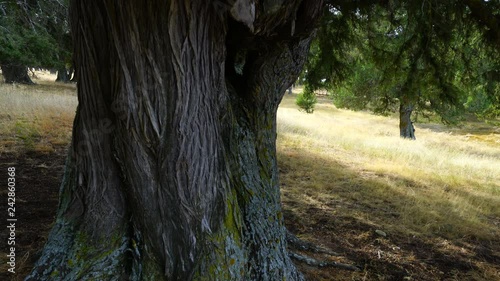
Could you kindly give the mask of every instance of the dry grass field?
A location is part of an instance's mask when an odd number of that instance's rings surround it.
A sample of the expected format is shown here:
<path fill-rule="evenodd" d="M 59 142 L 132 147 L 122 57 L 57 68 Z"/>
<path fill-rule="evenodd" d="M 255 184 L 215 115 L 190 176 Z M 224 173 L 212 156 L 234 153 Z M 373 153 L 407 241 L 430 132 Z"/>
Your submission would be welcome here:
<path fill-rule="evenodd" d="M 500 128 L 483 123 L 469 123 L 461 128 L 451 128 L 438 124 L 416 124 L 416 141 L 400 140 L 396 118 L 376 116 L 365 112 L 355 112 L 336 109 L 328 99 L 320 98 L 314 115 L 300 112 L 294 102 L 297 93 L 285 96 L 278 113 L 278 153 L 285 220 L 289 229 L 303 239 L 331 249 L 340 254 L 337 258 L 314 253 L 315 258 L 326 259 L 359 266 L 363 271 L 353 272 L 331 268 L 316 268 L 302 264 L 298 265 L 310 280 L 500 280 Z M 38 73 L 37 85 L 29 86 L 0 84 L 0 167 L 3 172 L 10 165 L 16 166 L 20 172 L 19 211 L 21 224 L 18 229 L 19 245 L 17 276 L 6 275 L 6 242 L 0 245 L 0 280 L 21 280 L 29 271 L 38 254 L 53 221 L 57 205 L 58 187 L 77 103 L 75 85 L 53 83 L 54 77 L 45 73 Z M 5 192 L 1 191 L 1 202 L 5 202 Z M 1 241 L 5 241 L 6 234 L 2 232 Z"/>
<path fill-rule="evenodd" d="M 55 76 L 44 72 L 38 72 L 35 86 L 17 85 L 11 85 L 0 83 L 0 153 L 11 152 L 15 152 L 20 153 L 28 151 L 48 152 L 53 151 L 55 147 L 68 144 L 71 136 L 71 128 L 77 105 L 76 88 L 75 84 L 66 84 L 50 82 L 55 80 Z"/>
<path fill-rule="evenodd" d="M 451 128 L 438 124 L 416 124 L 416 142 L 399 138 L 398 119 L 373 115 L 369 113 L 336 109 L 328 98 L 320 98 L 314 114 L 306 114 L 298 111 L 293 96 L 286 95 L 278 112 L 278 151 L 284 207 L 287 212 L 289 228 L 303 238 L 330 248 L 345 255 L 339 261 L 360 265 L 365 272 L 352 273 L 335 270 L 318 271 L 307 266 L 303 269 L 316 280 L 500 280 L 500 128 L 482 123 L 467 123 L 461 128 Z"/>

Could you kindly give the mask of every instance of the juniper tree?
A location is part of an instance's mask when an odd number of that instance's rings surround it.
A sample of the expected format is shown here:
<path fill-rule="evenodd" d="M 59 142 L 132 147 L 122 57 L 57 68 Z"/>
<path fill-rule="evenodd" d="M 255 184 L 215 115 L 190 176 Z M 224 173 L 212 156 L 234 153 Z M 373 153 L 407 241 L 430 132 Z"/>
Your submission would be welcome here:
<path fill-rule="evenodd" d="M 57 219 L 41 256 L 28 280 L 291 280 L 302 280 L 287 253 L 279 190 L 276 157 L 276 110 L 283 95 L 297 77 L 306 58 L 318 14 L 322 6 L 321 1 L 186 1 L 182 0 L 122 1 L 73 0 L 69 6 L 78 86 L 79 103 L 73 129 L 73 137 L 61 190 Z"/>
<path fill-rule="evenodd" d="M 371 108 L 374 112 L 384 114 L 394 111 L 400 111 L 400 136 L 406 138 L 415 138 L 411 115 L 416 110 L 423 112 L 433 112 L 439 115 L 445 123 L 455 122 L 458 116 L 464 112 L 464 103 L 468 94 L 464 85 L 483 83 L 498 83 L 498 76 L 494 79 L 491 73 L 499 63 L 498 45 L 500 34 L 498 25 L 500 14 L 500 3 L 496 1 L 461 1 L 450 0 L 421 2 L 413 1 L 383 1 L 376 3 L 362 2 L 354 4 L 342 1 L 327 1 L 329 8 L 324 11 L 324 15 L 307 67 L 306 84 L 311 88 L 327 88 L 331 93 L 337 105 L 354 109 Z M 480 69 L 472 58 L 471 45 L 480 45 L 482 55 L 490 60 L 490 70 Z M 489 96 L 496 96 L 494 88 L 490 86 Z"/>

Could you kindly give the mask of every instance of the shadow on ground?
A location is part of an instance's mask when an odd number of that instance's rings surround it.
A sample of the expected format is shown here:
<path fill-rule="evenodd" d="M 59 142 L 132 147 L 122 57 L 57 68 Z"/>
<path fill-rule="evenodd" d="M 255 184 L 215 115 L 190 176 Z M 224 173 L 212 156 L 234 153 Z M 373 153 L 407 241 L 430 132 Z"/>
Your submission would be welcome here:
<path fill-rule="evenodd" d="M 284 149 L 278 153 L 282 186 L 282 198 L 286 225 L 290 231 L 305 240 L 331 249 L 342 256 L 336 257 L 314 254 L 315 258 L 326 259 L 359 266 L 364 271 L 357 273 L 331 268 L 317 268 L 298 263 L 299 268 L 304 272 L 308 280 L 500 280 L 500 239 L 482 240 L 472 236 L 452 238 L 440 235 L 439 230 L 447 225 L 437 225 L 433 227 L 436 231 L 431 234 L 421 234 L 412 229 L 404 229 L 397 206 L 414 204 L 414 200 L 401 192 L 394 191 L 394 187 L 388 185 L 386 179 L 365 177 L 343 164 L 310 153 L 306 151 Z M 436 216 L 435 212 L 427 206 L 412 206 L 426 217 Z M 419 188 L 419 184 L 410 179 L 391 177 L 391 181 L 400 181 L 413 188 Z M 315 174 L 329 175 L 328 182 L 322 184 L 315 182 Z M 500 225 L 491 225 L 492 230 L 498 233 Z M 378 234 L 375 230 L 382 230 L 386 236 Z M 387 197 L 387 190 L 392 190 L 390 198 Z M 366 198 L 367 192 L 372 200 Z M 444 216 L 451 214 L 437 214 Z"/>
<path fill-rule="evenodd" d="M 7 167 L 16 167 L 16 179 L 15 214 L 17 219 L 16 226 L 15 246 L 16 250 L 16 263 L 15 274 L 7 272 L 6 255 L 9 247 L 6 242 L 9 232 L 1 230 L 0 236 L 0 280 L 23 280 L 29 272 L 39 256 L 54 221 L 58 203 L 59 186 L 62 179 L 66 147 L 60 147 L 51 153 L 2 153 L 0 163 L 1 182 L 6 183 Z M 2 190 L 0 198 L 0 202 L 7 202 L 7 193 Z M 7 217 L 7 210 L 1 210 L 1 220 L 6 223 Z"/>

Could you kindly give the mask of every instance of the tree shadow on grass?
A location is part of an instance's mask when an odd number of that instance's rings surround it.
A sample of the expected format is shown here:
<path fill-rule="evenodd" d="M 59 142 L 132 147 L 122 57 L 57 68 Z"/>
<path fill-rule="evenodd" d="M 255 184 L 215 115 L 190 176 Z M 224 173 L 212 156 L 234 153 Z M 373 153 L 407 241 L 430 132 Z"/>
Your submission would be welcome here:
<path fill-rule="evenodd" d="M 303 239 L 329 248 L 343 255 L 334 260 L 345 263 L 358 265 L 365 270 L 359 273 L 342 272 L 337 269 L 318 269 L 302 265 L 298 265 L 310 280 L 355 280 L 365 278 L 365 280 L 444 280 L 448 278 L 459 278 L 459 280 L 487 280 L 494 277 L 500 269 L 499 240 L 493 234 L 491 239 L 475 237 L 471 235 L 464 236 L 459 233 L 453 233 L 454 229 L 468 233 L 474 233 L 473 229 L 466 231 L 458 225 L 446 224 L 447 217 L 456 221 L 459 214 L 453 213 L 454 205 L 445 199 L 438 203 L 445 206 L 439 210 L 450 210 L 444 213 L 438 213 L 429 204 L 416 205 L 415 196 L 409 196 L 407 190 L 397 190 L 410 187 L 423 196 L 427 196 L 425 188 L 417 180 L 390 175 L 364 176 L 362 172 L 323 156 L 299 149 L 286 149 L 278 152 L 285 222 L 290 231 Z M 419 228 L 405 227 L 402 211 L 406 206 L 411 207 L 417 217 L 404 220 L 414 220 L 415 224 L 421 223 L 427 233 L 418 233 Z M 465 190 L 461 190 L 453 195 L 475 198 Z M 463 225 L 474 225 L 471 217 L 464 217 Z M 495 233 L 499 233 L 500 225 L 487 225 Z M 490 200 L 489 204 L 494 203 L 495 198 L 486 198 L 482 197 L 476 200 Z M 474 279 L 470 276 L 483 276 L 484 279 Z M 375 230 L 382 230 L 384 235 L 378 234 Z M 401 183 L 400 187 L 395 188 L 394 183 Z M 433 221 L 441 222 L 431 227 Z M 329 257 L 314 255 L 319 259 Z"/>

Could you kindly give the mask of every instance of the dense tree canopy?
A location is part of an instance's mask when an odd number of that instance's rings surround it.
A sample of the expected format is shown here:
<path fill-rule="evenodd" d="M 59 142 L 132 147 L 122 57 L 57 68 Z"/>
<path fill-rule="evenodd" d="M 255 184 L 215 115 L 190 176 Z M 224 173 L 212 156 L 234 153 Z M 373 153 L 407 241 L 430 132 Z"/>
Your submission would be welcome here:
<path fill-rule="evenodd" d="M 71 60 L 69 27 L 67 19 L 67 1 L 47 0 L 39 0 L 21 1 L 7 0 L 0 3 L 0 62 L 5 76 L 7 70 L 13 68 L 21 68 L 26 73 L 25 67 L 61 68 Z M 7 82 L 24 82 L 22 81 L 9 81 L 6 76 Z M 14 76 L 18 75 L 14 72 Z"/>
<path fill-rule="evenodd" d="M 356 109 L 370 108 L 376 112 L 383 114 L 399 110 L 401 115 L 401 136 L 414 138 L 410 117 L 413 111 L 437 113 L 444 122 L 454 122 L 464 110 L 464 106 L 468 98 L 470 105 L 476 105 L 482 101 L 481 108 L 495 111 L 495 106 L 498 102 L 499 37 L 500 2 L 496 1 L 382 1 L 372 5 L 367 2 L 348 3 L 341 1 L 328 1 L 316 40 L 311 49 L 310 59 L 306 67 L 306 91 L 322 88 L 329 90 L 338 106 Z"/>

